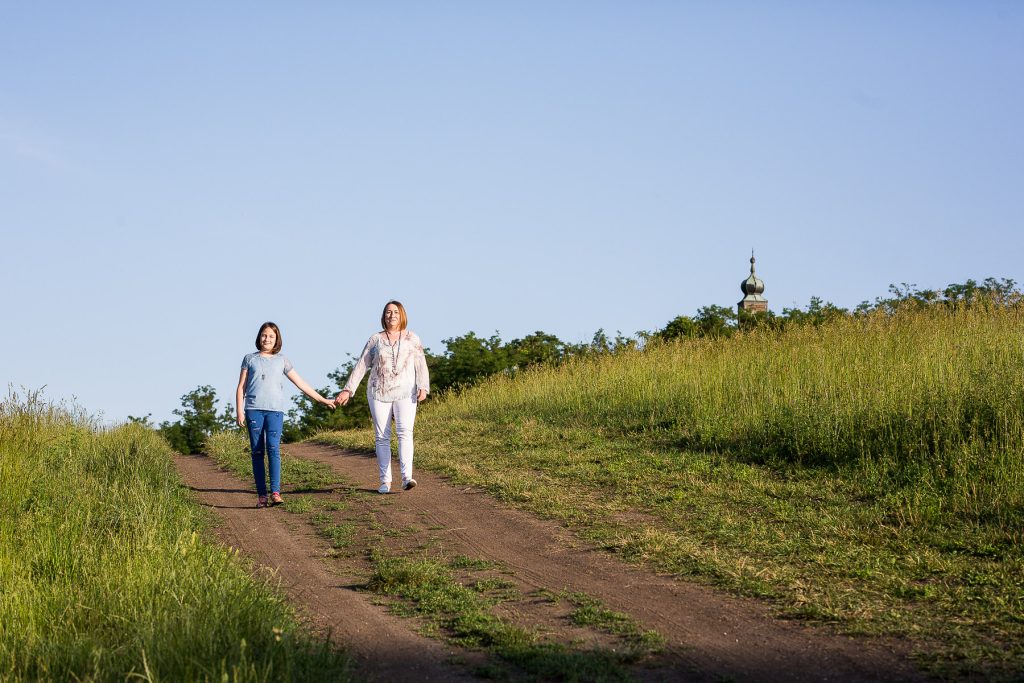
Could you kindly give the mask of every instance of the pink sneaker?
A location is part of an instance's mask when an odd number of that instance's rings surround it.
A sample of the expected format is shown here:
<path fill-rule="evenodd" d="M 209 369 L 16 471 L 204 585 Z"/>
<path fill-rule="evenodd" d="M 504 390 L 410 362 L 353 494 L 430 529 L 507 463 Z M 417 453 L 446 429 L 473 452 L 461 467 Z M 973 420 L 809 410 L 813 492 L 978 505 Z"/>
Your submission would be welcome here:
<path fill-rule="evenodd" d="M 283 500 L 279 492 L 271 492 L 270 499 L 270 505 L 276 505 L 283 504 Z"/>

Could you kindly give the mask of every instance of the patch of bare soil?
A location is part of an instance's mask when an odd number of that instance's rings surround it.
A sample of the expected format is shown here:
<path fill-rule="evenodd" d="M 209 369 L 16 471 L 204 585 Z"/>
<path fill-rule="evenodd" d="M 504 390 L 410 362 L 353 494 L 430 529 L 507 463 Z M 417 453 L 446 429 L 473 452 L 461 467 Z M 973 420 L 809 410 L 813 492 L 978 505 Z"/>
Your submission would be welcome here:
<path fill-rule="evenodd" d="M 456 680 L 467 677 L 471 667 L 450 665 L 452 656 L 475 665 L 481 657 L 416 634 L 419 622 L 392 616 L 368 594 L 360 591 L 371 571 L 367 550 L 376 548 L 392 554 L 428 553 L 435 557 L 465 557 L 497 563 L 492 572 L 466 572 L 460 578 L 469 581 L 490 577 L 503 580 L 519 598 L 501 603 L 497 613 L 517 624 L 542 631 L 552 640 L 584 647 L 623 647 L 613 636 L 572 624 L 567 617 L 572 607 L 563 596 L 574 592 L 586 595 L 660 633 L 667 643 L 663 653 L 644 656 L 632 671 L 640 679 L 654 681 L 924 681 L 908 658 L 908 648 L 901 642 L 847 637 L 823 628 L 772 618 L 766 605 L 635 568 L 577 538 L 563 527 L 505 506 L 477 490 L 453 486 L 437 475 L 418 470 L 415 490 L 378 495 L 374 458 L 319 444 L 286 445 L 287 455 L 326 463 L 350 484 L 310 495 L 334 501 L 340 509 L 331 513 L 333 522 L 352 531 L 347 541 L 331 552 L 300 515 L 251 508 L 255 498 L 248 485 L 219 470 L 206 458 L 181 458 L 178 464 L 186 481 L 224 520 L 221 538 L 261 564 L 276 569 L 290 595 L 321 627 L 330 629 L 334 641 L 357 656 L 362 674 L 395 680 Z M 413 676 L 401 663 L 416 662 Z"/>

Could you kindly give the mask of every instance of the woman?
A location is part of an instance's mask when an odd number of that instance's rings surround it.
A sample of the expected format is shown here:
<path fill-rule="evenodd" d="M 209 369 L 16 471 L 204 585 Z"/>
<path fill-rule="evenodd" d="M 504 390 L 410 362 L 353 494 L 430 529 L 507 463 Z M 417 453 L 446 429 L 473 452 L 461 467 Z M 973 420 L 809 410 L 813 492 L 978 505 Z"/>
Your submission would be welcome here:
<path fill-rule="evenodd" d="M 429 377 L 423 348 L 419 337 L 407 328 L 407 313 L 400 302 L 392 300 L 387 303 L 381 317 L 382 330 L 370 337 L 344 387 L 335 400 L 338 405 L 346 405 L 369 368 L 370 372 L 367 395 L 375 430 L 375 447 L 380 481 L 379 494 L 389 494 L 392 480 L 390 439 L 392 418 L 396 429 L 403 490 L 413 489 L 417 483 L 413 476 L 413 429 L 418 401 L 424 401 L 429 391 Z"/>
<path fill-rule="evenodd" d="M 250 442 L 253 471 L 258 495 L 257 508 L 266 507 L 268 502 L 264 455 L 269 461 L 271 494 L 268 501 L 273 505 L 284 503 L 280 493 L 280 445 L 286 401 L 283 381 L 286 377 L 310 398 L 333 409 L 336 404 L 322 396 L 299 376 L 288 359 L 279 353 L 282 347 L 281 331 L 274 322 L 265 322 L 260 328 L 255 341 L 257 352 L 247 354 L 242 361 L 238 386 L 236 390 L 236 415 L 239 426 L 247 428 Z"/>

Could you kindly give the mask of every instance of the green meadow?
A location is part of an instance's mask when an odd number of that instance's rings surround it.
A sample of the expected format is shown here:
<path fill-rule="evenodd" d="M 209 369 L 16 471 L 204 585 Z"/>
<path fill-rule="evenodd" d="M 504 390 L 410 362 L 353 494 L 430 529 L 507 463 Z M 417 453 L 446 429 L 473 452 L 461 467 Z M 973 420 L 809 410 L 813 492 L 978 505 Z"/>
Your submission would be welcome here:
<path fill-rule="evenodd" d="M 0 403 L 0 593 L 0 681 L 63 681 L 188 680 L 205 681 L 348 680 L 346 657 L 305 632 L 269 577 L 252 576 L 249 566 L 235 554 L 204 539 L 205 520 L 175 472 L 170 449 L 157 433 L 138 425 L 101 430 L 79 411 L 42 402 L 37 396 L 10 396 Z"/>
<path fill-rule="evenodd" d="M 1024 672 L 1024 317 L 1020 307 L 979 304 L 838 317 L 824 324 L 748 331 L 726 338 L 687 339 L 497 375 L 474 387 L 426 402 L 417 421 L 417 463 L 563 524 L 629 562 L 767 600 L 782 618 L 804 619 L 858 635 L 899 637 L 911 643 L 920 664 L 943 675 L 1015 679 Z M 178 479 L 168 445 L 157 433 L 138 424 L 104 430 L 82 412 L 29 395 L 0 402 L 0 681 L 209 680 L 248 681 L 348 679 L 348 659 L 304 630 L 270 578 L 256 573 L 238 555 L 207 541 L 205 515 Z M 251 475 L 240 436 L 226 432 L 207 443 L 209 452 L 247 479 Z M 316 488 L 331 476 L 312 464 L 287 458 L 288 482 Z M 368 428 L 318 434 L 316 440 L 364 450 L 373 448 Z M 397 582 L 380 572 L 381 592 L 417 596 L 422 582 Z M 398 567 L 403 577 L 416 557 L 377 557 L 378 570 Z M 435 618 L 458 621 L 458 607 Z M 304 496 L 289 503 L 299 513 Z"/>
<path fill-rule="evenodd" d="M 475 387 L 424 405 L 417 422 L 417 464 L 485 489 L 505 501 L 559 521 L 631 562 L 768 599 L 783 617 L 826 622 L 845 632 L 909 637 L 922 664 L 946 675 L 976 674 L 1014 678 L 1024 671 L 1024 312 L 1020 307 L 980 304 L 841 317 L 819 326 L 793 326 L 781 331 L 757 330 L 725 338 L 692 339 L 496 376 Z M 315 440 L 366 450 L 372 447 L 371 429 L 321 433 Z"/>

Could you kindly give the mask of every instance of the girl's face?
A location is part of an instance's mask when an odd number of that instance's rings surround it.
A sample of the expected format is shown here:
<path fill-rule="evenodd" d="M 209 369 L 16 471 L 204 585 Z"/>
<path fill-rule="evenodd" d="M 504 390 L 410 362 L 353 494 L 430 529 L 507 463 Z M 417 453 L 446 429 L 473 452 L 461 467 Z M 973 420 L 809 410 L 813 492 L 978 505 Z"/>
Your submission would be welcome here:
<path fill-rule="evenodd" d="M 399 329 L 401 321 L 399 308 L 393 304 L 388 304 L 385 309 L 384 316 L 385 322 L 387 326 L 387 329 L 393 331 Z"/>
<path fill-rule="evenodd" d="M 267 353 L 271 353 L 277 341 L 277 336 L 272 328 L 266 327 L 260 334 L 260 342 L 261 352 Z"/>

